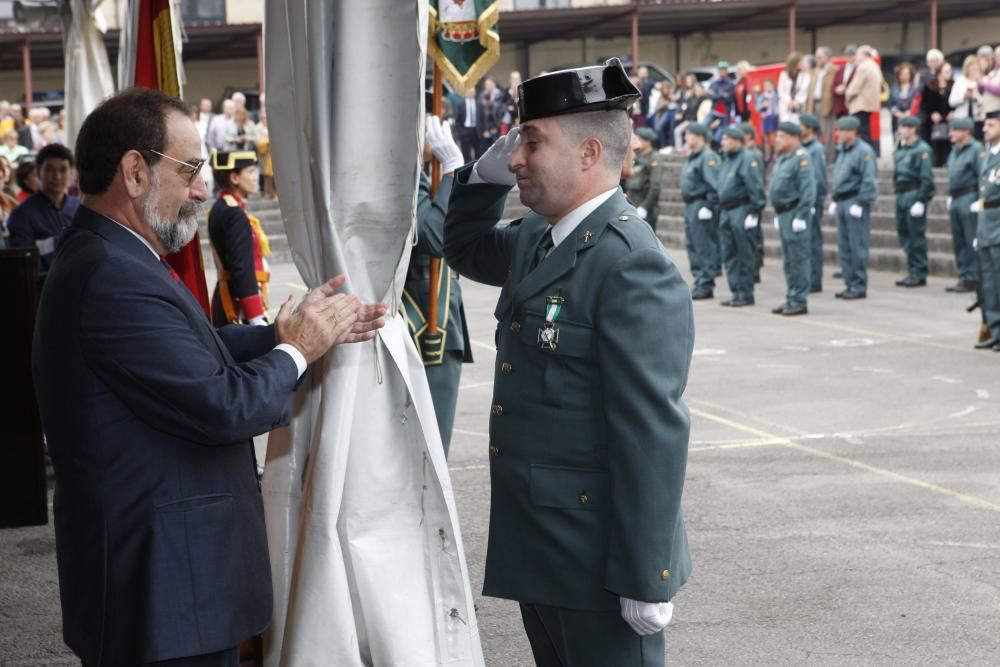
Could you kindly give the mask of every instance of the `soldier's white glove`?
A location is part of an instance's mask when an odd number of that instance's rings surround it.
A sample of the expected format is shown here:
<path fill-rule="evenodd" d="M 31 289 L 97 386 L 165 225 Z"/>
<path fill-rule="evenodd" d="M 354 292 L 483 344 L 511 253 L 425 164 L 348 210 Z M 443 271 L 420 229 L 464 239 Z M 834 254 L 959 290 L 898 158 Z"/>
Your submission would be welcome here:
<path fill-rule="evenodd" d="M 773 219 L 773 224 L 774 228 L 776 231 L 780 232 L 780 228 L 779 219 L 778 215 L 775 215 Z"/>
<path fill-rule="evenodd" d="M 974 250 L 978 250 L 978 238 L 974 238 L 972 244 Z"/>
<path fill-rule="evenodd" d="M 651 635 L 662 630 L 670 621 L 672 617 L 673 605 L 669 602 L 661 602 L 651 603 L 632 600 L 622 597 L 620 599 L 621 613 L 622 617 L 637 634 L 641 636 Z"/>
<path fill-rule="evenodd" d="M 443 122 L 437 117 L 432 115 L 427 118 L 426 125 L 426 136 L 429 147 L 441 165 L 441 174 L 449 174 L 464 164 L 464 159 L 461 150 L 454 140 L 449 120 Z"/>
<path fill-rule="evenodd" d="M 698 219 L 702 221 L 707 221 L 712 219 L 712 211 L 707 207 L 702 206 L 698 211 L 697 214 Z"/>
<path fill-rule="evenodd" d="M 249 325 L 258 326 L 267 326 L 268 323 L 265 317 L 262 315 L 254 317 L 249 320 Z"/>
<path fill-rule="evenodd" d="M 640 217 L 644 220 L 648 219 L 647 218 L 647 211 L 645 207 L 640 206 L 638 207 L 637 208 L 637 212 Z"/>
<path fill-rule="evenodd" d="M 751 230 L 756 228 L 759 224 L 759 220 L 757 216 L 751 215 L 747 215 L 744 224 L 745 230 Z"/>
<path fill-rule="evenodd" d="M 946 200 L 946 210 L 950 210 L 953 200 L 953 199 L 950 195 Z"/>
<path fill-rule="evenodd" d="M 859 219 L 863 217 L 864 210 L 862 206 L 858 204 L 853 204 L 848 211 L 851 216 L 855 218 Z"/>
<path fill-rule="evenodd" d="M 923 202 L 917 201 L 911 206 L 910 211 L 910 215 L 913 217 L 922 217 L 925 212 L 925 206 Z"/>
<path fill-rule="evenodd" d="M 831 202 L 828 208 L 828 212 L 831 216 L 836 214 L 837 208 L 837 203 L 832 201 Z"/>
<path fill-rule="evenodd" d="M 804 232 L 807 228 L 807 224 L 805 220 L 797 219 L 793 219 L 792 224 L 792 228 L 793 232 Z"/>
<path fill-rule="evenodd" d="M 982 207 L 981 200 L 976 200 L 971 204 L 969 208 L 970 212 L 976 213 L 980 212 Z"/>
<path fill-rule="evenodd" d="M 508 168 L 510 160 L 520 141 L 520 127 L 515 127 L 510 130 L 507 135 L 500 137 L 477 161 L 474 169 L 482 180 L 489 183 L 511 187 L 516 183 L 516 177 Z"/>

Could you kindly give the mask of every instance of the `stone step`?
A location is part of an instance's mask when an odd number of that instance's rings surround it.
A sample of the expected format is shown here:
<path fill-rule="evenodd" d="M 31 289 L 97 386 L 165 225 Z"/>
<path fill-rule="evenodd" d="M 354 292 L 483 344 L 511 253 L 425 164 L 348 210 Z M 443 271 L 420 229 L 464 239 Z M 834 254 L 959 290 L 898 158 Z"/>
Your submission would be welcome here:
<path fill-rule="evenodd" d="M 948 216 L 947 205 L 947 193 L 941 190 L 932 200 L 930 206 L 930 215 Z M 876 201 L 874 211 L 883 211 L 894 214 L 896 198 L 894 194 L 882 192 Z M 682 202 L 683 200 L 680 189 L 675 187 L 661 188 L 660 198 L 661 208 L 664 202 Z M 830 201 L 829 197 L 826 197 L 825 206 L 829 205 Z"/>

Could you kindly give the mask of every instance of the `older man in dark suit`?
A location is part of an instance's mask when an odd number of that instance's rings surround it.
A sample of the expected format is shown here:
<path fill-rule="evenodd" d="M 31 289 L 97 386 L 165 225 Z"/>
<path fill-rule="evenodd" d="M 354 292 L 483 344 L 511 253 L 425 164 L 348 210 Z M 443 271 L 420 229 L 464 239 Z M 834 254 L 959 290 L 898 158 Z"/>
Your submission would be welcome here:
<path fill-rule="evenodd" d="M 161 257 L 187 244 L 196 229 L 198 211 L 209 194 L 201 177 L 201 139 L 182 102 L 154 91 L 136 89 L 108 99 L 86 119 L 78 135 L 77 152 L 83 201 L 58 250 L 39 307 L 32 362 L 41 413 L 56 474 L 55 521 L 64 640 L 88 667 L 148 664 L 236 666 L 239 642 L 267 628 L 273 605 L 263 514 L 251 437 L 288 423 L 292 393 L 308 364 L 339 343 L 371 339 L 386 307 L 361 305 L 356 297 L 335 293 L 344 280 L 337 278 L 310 293 L 296 310 L 291 298 L 282 305 L 274 326 L 213 328 L 198 304 Z"/>

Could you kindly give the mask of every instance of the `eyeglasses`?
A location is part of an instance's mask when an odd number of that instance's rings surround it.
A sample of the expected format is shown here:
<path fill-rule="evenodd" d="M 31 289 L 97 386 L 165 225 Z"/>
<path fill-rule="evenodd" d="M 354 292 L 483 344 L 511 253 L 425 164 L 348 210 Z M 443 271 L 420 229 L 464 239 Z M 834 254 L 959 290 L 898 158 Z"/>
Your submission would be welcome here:
<path fill-rule="evenodd" d="M 163 158 L 170 160 L 183 166 L 179 173 L 186 181 L 187 186 L 191 187 L 195 180 L 200 174 L 203 166 L 207 160 L 203 159 L 195 161 L 182 161 L 153 149 L 147 149 L 152 153 Z"/>

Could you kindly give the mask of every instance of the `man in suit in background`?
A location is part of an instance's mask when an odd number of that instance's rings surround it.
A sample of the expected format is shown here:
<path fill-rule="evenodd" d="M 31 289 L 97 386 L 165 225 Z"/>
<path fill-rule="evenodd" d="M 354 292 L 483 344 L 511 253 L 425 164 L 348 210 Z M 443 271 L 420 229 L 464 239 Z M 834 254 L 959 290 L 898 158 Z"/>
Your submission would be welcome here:
<path fill-rule="evenodd" d="M 825 152 L 826 161 L 832 163 L 835 156 L 836 150 L 833 133 L 835 119 L 834 110 L 834 83 L 839 69 L 832 63 L 832 50 L 826 46 L 820 46 L 815 53 L 816 65 L 814 84 L 807 98 L 805 111 L 814 115 L 819 119 L 820 127 L 815 137 L 822 143 Z"/>
<path fill-rule="evenodd" d="M 481 103 L 477 96 L 475 88 L 471 86 L 465 91 L 464 98 L 454 107 L 455 128 L 464 159 L 468 161 L 474 160 L 479 156 L 480 136 L 484 126 L 484 111 Z"/>
<path fill-rule="evenodd" d="M 201 139 L 182 102 L 156 91 L 134 88 L 104 102 L 84 121 L 76 145 L 83 201 L 57 252 L 39 304 L 32 361 L 39 406 L 56 476 L 54 511 L 64 639 L 87 667 L 169 663 L 178 666 L 235 666 L 238 644 L 269 626 L 272 609 L 270 571 L 252 437 L 289 423 L 292 392 L 308 365 L 336 344 L 371 339 L 386 306 L 362 306 L 355 296 L 334 293 L 344 280 L 338 277 L 310 293 L 296 310 L 292 297 L 281 306 L 274 326 L 213 328 L 198 304 L 161 257 L 179 249 L 193 237 L 201 204 L 209 197 L 201 174 Z"/>

